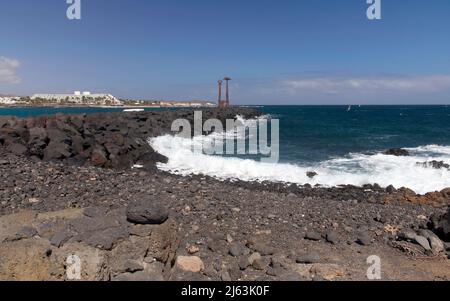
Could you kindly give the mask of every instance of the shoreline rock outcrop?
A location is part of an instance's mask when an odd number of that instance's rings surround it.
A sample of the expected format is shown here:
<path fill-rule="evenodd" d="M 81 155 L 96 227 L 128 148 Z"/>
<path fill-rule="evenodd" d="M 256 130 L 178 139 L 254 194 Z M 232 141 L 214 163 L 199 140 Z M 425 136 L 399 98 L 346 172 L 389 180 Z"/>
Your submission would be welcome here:
<path fill-rule="evenodd" d="M 138 163 L 148 169 L 153 169 L 158 162 L 167 163 L 167 158 L 155 152 L 147 142 L 148 138 L 171 133 L 171 126 L 173 121 L 182 118 L 186 119 L 193 124 L 194 116 L 194 110 L 167 110 L 165 111 L 153 111 L 126 113 L 107 113 L 72 115 L 57 114 L 53 116 L 40 116 L 23 119 L 10 116 L 0 116 L 0 146 L 10 153 L 46 161 L 62 161 L 77 165 L 91 165 L 100 167 L 124 169 L 129 168 Z M 258 112 L 250 108 L 209 109 L 201 108 L 203 120 L 212 118 L 219 119 L 225 124 L 226 119 L 234 119 L 238 114 L 247 118 L 258 116 Z"/>
<path fill-rule="evenodd" d="M 390 149 L 384 152 L 385 155 L 400 156 L 410 156 L 410 154 L 407 150 L 399 148 L 392 148 L 394 149 Z"/>
<path fill-rule="evenodd" d="M 162 223 L 150 225 L 138 225 L 126 221 L 125 212 L 121 209 L 114 209 L 103 207 L 92 207 L 83 209 L 69 209 L 53 212 L 39 213 L 35 211 L 21 211 L 17 213 L 0 217 L 0 280 L 161 280 L 168 279 L 166 273 L 170 274 L 171 264 L 179 244 L 178 227 L 174 220 L 168 220 Z M 68 272 L 68 258 L 75 258 L 73 263 L 79 262 L 80 274 L 77 279 L 72 279 Z"/>

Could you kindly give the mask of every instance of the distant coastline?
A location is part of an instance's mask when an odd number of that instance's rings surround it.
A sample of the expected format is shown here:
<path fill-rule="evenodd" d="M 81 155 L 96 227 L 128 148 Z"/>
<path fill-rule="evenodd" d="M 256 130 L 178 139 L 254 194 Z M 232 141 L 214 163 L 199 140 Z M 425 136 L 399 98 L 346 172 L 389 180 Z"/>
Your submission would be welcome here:
<path fill-rule="evenodd" d="M 31 96 L 10 96 L 0 94 L 0 107 L 26 108 L 35 107 L 52 108 L 126 108 L 181 108 L 204 107 L 216 107 L 217 104 L 204 100 L 181 100 L 183 101 L 147 99 L 143 100 L 131 99 L 119 99 L 110 94 L 100 93 L 92 93 L 88 91 L 76 91 L 72 94 L 35 94 Z"/>
<path fill-rule="evenodd" d="M 201 108 L 206 107 L 214 107 L 210 105 L 180 105 L 176 104 L 172 105 L 115 105 L 117 106 L 111 105 L 102 105 L 80 104 L 38 104 L 40 105 L 34 104 L 0 104 L 0 108 L 108 108 L 127 109 L 131 109 L 136 108 L 134 109 L 167 108 L 192 108 L 197 107 Z"/>

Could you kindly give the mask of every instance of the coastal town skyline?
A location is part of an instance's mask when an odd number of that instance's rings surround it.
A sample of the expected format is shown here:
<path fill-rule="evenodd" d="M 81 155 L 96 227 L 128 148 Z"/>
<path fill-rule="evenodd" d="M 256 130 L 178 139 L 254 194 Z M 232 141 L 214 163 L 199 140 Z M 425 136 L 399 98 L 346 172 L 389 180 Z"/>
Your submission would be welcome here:
<path fill-rule="evenodd" d="M 351 0 L 344 3 L 332 1 L 284 1 L 282 5 L 267 1 L 229 1 L 226 6 L 217 1 L 128 1 L 126 5 L 119 1 L 82 1 L 82 20 L 68 20 L 66 16 L 67 2 L 42 0 L 39 5 L 31 5 L 29 0 L 0 4 L 0 35 L 8 41 L 0 50 L 0 95 L 32 95 L 36 93 L 71 93 L 78 87 L 101 93 L 110 93 L 121 99 L 203 99 L 214 102 L 217 98 L 217 80 L 227 73 L 233 77 L 230 87 L 234 104 L 450 104 L 450 39 L 448 35 L 450 2 L 441 0 L 434 1 L 432 6 L 421 0 L 410 0 L 407 6 L 395 1 L 382 1 L 382 20 L 369 20 L 366 15 L 368 4 L 362 0 Z"/>

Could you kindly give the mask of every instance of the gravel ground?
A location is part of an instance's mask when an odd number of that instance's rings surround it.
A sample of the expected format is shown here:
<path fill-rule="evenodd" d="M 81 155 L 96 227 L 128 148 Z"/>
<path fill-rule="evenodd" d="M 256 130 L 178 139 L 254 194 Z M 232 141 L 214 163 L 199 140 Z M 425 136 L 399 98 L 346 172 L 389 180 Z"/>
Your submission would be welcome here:
<path fill-rule="evenodd" d="M 447 208 L 405 203 L 399 204 L 385 204 L 382 199 L 387 193 L 377 187 L 369 188 L 344 187 L 331 189 L 237 182 L 222 182 L 206 177 L 180 177 L 156 171 L 130 170 L 120 170 L 46 162 L 0 152 L 0 215 L 6 215 L 28 209 L 43 212 L 98 206 L 121 208 L 143 200 L 160 203 L 169 208 L 170 217 L 178 223 L 181 242 L 176 255 L 197 256 L 203 261 L 205 268 L 201 273 L 173 274 L 171 279 L 254 280 L 365 280 L 368 266 L 366 261 L 369 256 L 376 255 L 382 259 L 383 279 L 418 280 L 450 279 L 450 263 L 443 254 L 429 254 L 420 246 L 412 242 L 400 241 L 397 234 L 403 230 L 426 228 L 430 215 L 443 213 Z"/>

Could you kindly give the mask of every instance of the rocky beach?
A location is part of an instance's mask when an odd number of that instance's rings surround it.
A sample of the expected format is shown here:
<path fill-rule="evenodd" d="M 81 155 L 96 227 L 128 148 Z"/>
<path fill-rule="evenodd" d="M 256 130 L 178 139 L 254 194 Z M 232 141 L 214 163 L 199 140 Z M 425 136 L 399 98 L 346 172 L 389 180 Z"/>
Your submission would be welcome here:
<path fill-rule="evenodd" d="M 419 195 L 407 188 L 382 187 L 378 185 L 326 187 L 268 182 L 222 181 L 202 175 L 184 177 L 157 170 L 156 164 L 167 162 L 167 158 L 153 150 L 147 142 L 148 138 L 171 133 L 171 124 L 176 119 L 183 118 L 193 122 L 193 110 L 170 110 L 154 112 L 114 113 L 42 116 L 24 119 L 0 116 L 0 280 L 66 280 L 70 265 L 66 259 L 71 255 L 77 255 L 81 261 L 81 280 L 300 280 L 367 280 L 368 258 L 377 255 L 381 261 L 382 280 L 450 280 L 449 244 L 450 240 L 450 189 Z M 259 116 L 260 112 L 247 108 L 230 108 L 225 110 L 203 109 L 203 119 L 216 118 L 223 121 L 240 115 L 247 119 Z M 408 155 L 402 150 L 387 150 L 388 154 L 394 156 Z M 429 168 L 447 168 L 444 163 L 436 162 Z"/>

